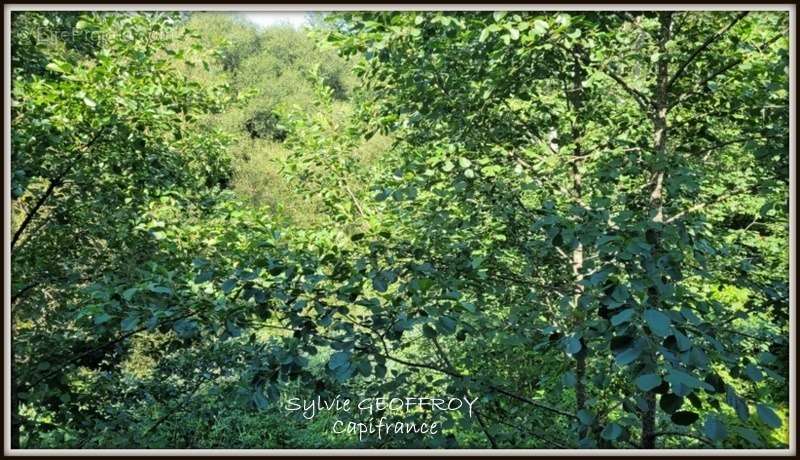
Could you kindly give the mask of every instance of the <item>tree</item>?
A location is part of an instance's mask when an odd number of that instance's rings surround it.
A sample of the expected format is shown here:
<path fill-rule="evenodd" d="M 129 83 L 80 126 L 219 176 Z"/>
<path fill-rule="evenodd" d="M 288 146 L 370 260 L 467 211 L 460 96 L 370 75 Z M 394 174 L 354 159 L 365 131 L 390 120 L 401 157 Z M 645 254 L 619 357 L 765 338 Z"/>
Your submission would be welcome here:
<path fill-rule="evenodd" d="M 14 351 L 14 444 L 18 446 L 21 426 L 30 435 L 49 412 L 57 424 L 71 420 L 92 395 L 77 390 L 72 380 L 82 366 L 96 370 L 122 356 L 116 346 L 135 329 L 150 309 L 157 320 L 177 288 L 170 286 L 182 254 L 166 253 L 154 243 L 160 236 L 156 225 L 140 232 L 142 209 L 171 195 L 217 187 L 230 176 L 229 160 L 224 152 L 225 136 L 215 131 L 198 130 L 195 123 L 201 114 L 220 110 L 229 98 L 224 88 L 204 88 L 177 73 L 173 59 L 181 59 L 190 65 L 200 65 L 199 56 L 173 52 L 169 45 L 177 18 L 160 14 L 44 15 L 24 12 L 16 23 L 15 37 L 37 38 L 28 27 L 49 26 L 51 19 L 67 26 L 72 41 L 52 44 L 44 33 L 38 35 L 42 42 L 17 50 L 12 95 L 12 170 L 14 190 L 12 240 L 12 331 Z M 43 70 L 28 74 L 29 62 L 49 61 Z M 53 52 L 63 46 L 68 53 Z"/>
<path fill-rule="evenodd" d="M 743 422 L 749 422 L 748 402 L 759 392 L 757 384 L 739 396 L 743 378 L 761 382 L 764 368 L 754 358 L 771 343 L 785 343 L 780 334 L 756 335 L 711 325 L 739 321 L 771 328 L 757 306 L 771 303 L 772 284 L 750 286 L 746 311 L 702 292 L 708 284 L 725 286 L 737 270 L 725 257 L 732 249 L 724 236 L 731 230 L 705 207 L 720 205 L 720 188 L 732 189 L 756 201 L 786 208 L 785 183 L 778 194 L 746 185 L 771 182 L 772 172 L 786 161 L 786 132 L 771 126 L 765 133 L 746 113 L 761 101 L 785 96 L 785 79 L 769 76 L 764 69 L 786 66 L 786 20 L 770 15 L 672 13 L 628 15 L 421 14 L 366 14 L 347 15 L 334 39 L 346 53 L 364 54 L 361 77 L 367 82 L 373 103 L 365 108 L 375 126 L 398 133 L 406 148 L 391 196 L 411 200 L 409 206 L 397 205 L 416 257 L 447 273 L 434 285 L 462 302 L 476 300 L 488 310 L 487 289 L 526 305 L 524 328 L 512 329 L 515 337 L 558 330 L 566 353 L 577 358 L 575 374 L 566 380 L 577 386 L 576 416 L 594 435 L 581 438 L 580 446 L 597 442 L 626 442 L 637 434 L 641 447 L 652 448 L 661 436 L 685 435 L 712 444 L 724 438 L 718 399 L 722 393 Z M 453 325 L 468 325 L 469 312 L 454 313 L 452 307 L 431 311 L 420 322 L 434 322 L 452 315 Z M 604 372 L 613 357 L 615 386 L 598 374 L 586 390 L 585 354 L 590 355 L 589 374 Z M 703 434 L 670 427 L 692 424 L 700 412 L 706 415 Z M 734 83 L 721 90 L 723 77 L 766 90 L 743 91 Z M 590 395 L 601 407 L 590 414 L 583 406 Z M 488 268 L 483 280 L 471 278 L 470 268 Z M 696 120 L 714 116 L 715 126 L 697 127 Z M 687 397 L 698 412 L 676 410 Z M 697 91 L 713 94 L 697 104 Z M 664 416 L 658 417 L 657 397 L 660 393 Z M 527 297 L 509 296 L 515 290 L 529 291 Z M 487 327 L 476 336 L 487 337 L 493 331 Z M 757 353 L 740 353 L 741 343 Z M 414 279 L 403 277 L 399 291 Z M 750 431 L 737 431 L 743 438 L 752 439 Z"/>

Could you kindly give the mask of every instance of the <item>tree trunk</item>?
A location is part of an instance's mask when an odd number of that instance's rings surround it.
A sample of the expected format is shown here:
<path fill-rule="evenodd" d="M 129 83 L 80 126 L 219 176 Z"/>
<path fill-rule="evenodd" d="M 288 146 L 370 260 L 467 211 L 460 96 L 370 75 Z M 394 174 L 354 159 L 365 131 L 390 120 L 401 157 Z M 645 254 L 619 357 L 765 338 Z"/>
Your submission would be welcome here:
<path fill-rule="evenodd" d="M 652 246 L 651 257 L 655 262 L 660 257 L 661 247 L 661 227 L 663 223 L 663 186 L 665 175 L 665 161 L 667 154 L 667 114 L 669 109 L 667 96 L 669 77 L 668 60 L 666 46 L 671 37 L 672 12 L 663 12 L 659 15 L 661 24 L 658 44 L 659 58 L 657 64 L 655 110 L 653 115 L 655 160 L 653 165 L 654 183 L 650 196 L 649 204 L 652 223 L 652 237 L 648 239 Z M 656 398 L 654 392 L 646 392 L 642 395 L 646 403 L 646 409 L 642 415 L 641 426 L 642 432 L 641 447 L 646 450 L 655 448 L 656 417 L 657 413 Z M 660 304 L 660 294 L 654 290 L 651 296 L 650 303 L 652 307 L 657 308 Z M 654 364 L 657 358 L 654 352 L 650 351 L 649 357 Z"/>
<path fill-rule="evenodd" d="M 582 84 L 585 72 L 582 66 L 582 59 L 577 56 L 582 56 L 584 50 L 580 45 L 576 45 L 573 50 L 575 56 L 573 60 L 573 73 L 570 88 L 567 94 L 567 98 L 576 116 L 576 120 L 571 127 L 571 140 L 574 146 L 571 164 L 572 193 L 576 203 L 582 202 L 582 179 L 579 162 L 582 155 L 581 137 L 583 136 L 583 127 L 581 123 L 581 114 L 584 104 L 584 92 Z M 575 285 L 574 298 L 575 319 L 578 324 L 583 321 L 583 317 L 579 303 L 580 297 L 584 291 L 584 286 L 580 283 L 583 278 L 584 252 L 582 243 L 579 238 L 572 252 L 572 272 Z M 583 379 L 585 372 L 585 353 L 580 353 L 576 360 L 576 370 L 577 382 L 576 391 L 577 405 L 579 410 L 585 407 L 586 394 Z"/>
<path fill-rule="evenodd" d="M 584 104 L 584 90 L 582 85 L 585 74 L 582 64 L 585 52 L 580 45 L 576 45 L 573 50 L 574 54 L 572 80 L 566 96 L 575 114 L 576 121 L 571 126 L 571 141 L 574 146 L 571 165 L 572 191 L 574 200 L 578 204 L 582 202 L 582 178 L 580 170 L 580 158 L 582 154 L 581 139 L 584 133 L 581 121 Z M 574 286 L 574 326 L 579 326 L 584 320 L 583 311 L 580 304 L 580 299 L 584 291 L 584 286 L 580 283 L 583 279 L 584 265 L 584 248 L 579 238 L 572 252 L 572 259 L 571 264 Z M 576 393 L 576 411 L 586 409 L 587 393 L 585 384 L 586 372 L 586 360 L 588 351 L 585 346 L 575 357 Z M 581 432 L 579 436 L 584 437 L 586 432 Z"/>

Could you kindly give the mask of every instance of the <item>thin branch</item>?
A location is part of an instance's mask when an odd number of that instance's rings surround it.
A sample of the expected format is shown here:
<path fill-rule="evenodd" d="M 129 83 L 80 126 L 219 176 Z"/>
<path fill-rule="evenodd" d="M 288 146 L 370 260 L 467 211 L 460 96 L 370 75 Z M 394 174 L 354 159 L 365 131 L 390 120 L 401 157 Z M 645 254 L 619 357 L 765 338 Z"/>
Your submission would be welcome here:
<path fill-rule="evenodd" d="M 147 435 L 153 431 L 170 417 L 179 412 L 191 399 L 195 395 L 202 385 L 202 384 L 206 382 L 206 379 L 200 379 L 190 393 L 174 408 L 165 414 L 161 417 L 149 428 L 143 433 L 143 437 Z"/>
<path fill-rule="evenodd" d="M 606 68 L 602 68 L 597 70 L 599 70 L 607 75 L 617 82 L 625 91 L 629 93 L 645 112 L 649 112 L 651 105 L 649 98 L 639 91 L 628 85 L 620 76 L 615 73 L 610 71 Z"/>
<path fill-rule="evenodd" d="M 664 432 L 659 432 L 652 434 L 653 438 L 656 438 L 660 436 L 679 436 L 691 438 L 702 442 L 705 444 L 713 447 L 715 445 L 710 440 L 701 436 L 690 433 L 686 433 L 673 431 L 662 431 Z"/>
<path fill-rule="evenodd" d="M 347 184 L 348 183 L 343 182 L 343 187 L 346 191 L 352 200 L 358 211 L 361 217 L 365 217 L 366 215 L 363 209 L 358 200 L 350 188 Z"/>
<path fill-rule="evenodd" d="M 669 224 L 677 220 L 682 218 L 687 215 L 699 210 L 703 209 L 703 208 L 712 203 L 700 203 L 680 212 L 665 220 L 663 224 Z"/>
<path fill-rule="evenodd" d="M 702 44 L 680 65 L 678 69 L 668 81 L 666 85 L 667 92 L 673 85 L 682 75 L 690 64 L 705 50 L 713 43 L 719 39 L 723 35 L 731 28 L 749 13 L 746 11 L 738 14 L 728 25 L 711 36 Z"/>
<path fill-rule="evenodd" d="M 547 405 L 516 394 L 505 389 L 494 385 L 488 384 L 487 388 L 517 400 L 542 409 L 573 419 L 578 419 L 575 415 Z M 421 363 L 417 363 L 409 361 L 389 355 L 384 341 L 385 354 L 378 353 L 377 356 L 411 367 L 423 368 L 446 374 L 458 378 L 464 378 L 464 376 L 458 373 L 440 368 L 429 364 Z"/>
<path fill-rule="evenodd" d="M 545 442 L 553 445 L 558 448 L 563 449 L 567 449 L 567 446 L 558 442 L 547 438 L 542 435 L 520 426 L 515 425 L 502 419 L 484 414 L 484 416 L 491 420 L 532 436 Z M 506 414 L 509 412 L 502 411 Z"/>
<path fill-rule="evenodd" d="M 738 196 L 736 195 L 744 190 L 733 190 L 733 191 L 717 197 L 710 201 L 702 203 L 699 203 L 672 216 L 665 220 L 663 224 L 668 224 L 684 217 L 687 215 L 702 209 L 706 207 L 718 204 Z"/>
<path fill-rule="evenodd" d="M 652 104 L 650 100 L 646 95 L 627 84 L 623 78 L 614 72 L 608 69 L 608 61 L 604 65 L 600 67 L 590 61 L 586 56 L 582 56 L 575 51 L 555 42 L 555 45 L 570 54 L 577 59 L 580 64 L 587 67 L 594 65 L 597 70 L 607 75 L 619 84 L 621 88 L 627 92 L 639 105 L 643 111 L 648 112 Z"/>
<path fill-rule="evenodd" d="M 693 91 L 688 91 L 680 95 L 677 101 L 669 109 L 673 109 L 682 103 L 691 96 L 696 94 L 705 87 L 708 83 L 729 70 L 737 66 L 743 62 L 743 59 L 736 59 L 714 72 L 695 85 L 697 89 Z"/>
<path fill-rule="evenodd" d="M 746 58 L 737 58 L 731 62 L 711 74 L 695 85 L 695 90 L 684 93 L 679 96 L 677 101 L 673 105 L 670 110 L 677 106 L 693 95 L 698 95 L 700 90 L 702 90 L 708 83 L 724 73 L 745 62 Z M 786 35 L 784 33 L 780 33 L 758 46 L 759 50 L 771 44 Z"/>
<path fill-rule="evenodd" d="M 121 335 L 114 339 L 101 345 L 92 348 L 76 355 L 59 365 L 52 370 L 29 385 L 20 385 L 20 388 L 24 388 L 31 389 L 43 381 L 55 375 L 66 367 L 93 353 L 107 348 L 121 342 L 134 335 L 149 329 L 148 325 Z M 197 312 L 192 311 L 174 318 L 171 318 L 158 324 L 158 326 L 169 324 L 195 315 Z"/>
<path fill-rule="evenodd" d="M 30 224 L 40 209 L 51 195 L 53 194 L 56 188 L 62 184 L 65 177 L 82 156 L 81 153 L 89 149 L 94 143 L 98 141 L 105 130 L 104 126 L 85 144 L 76 151 L 74 156 L 61 171 L 57 174 L 55 178 L 51 179 L 46 190 L 38 199 L 31 210 L 26 215 L 20 226 L 14 233 L 11 243 L 11 250 L 13 250 L 19 238 Z"/>
<path fill-rule="evenodd" d="M 475 414 L 481 428 L 484 433 L 489 441 L 493 449 L 498 449 L 499 447 L 495 439 L 488 429 L 484 422 L 481 414 L 479 410 L 475 408 Z"/>
<path fill-rule="evenodd" d="M 29 284 L 24 287 L 15 293 L 11 294 L 11 305 L 13 306 L 19 300 L 23 297 L 26 292 L 40 284 L 41 283 L 37 281 Z"/>

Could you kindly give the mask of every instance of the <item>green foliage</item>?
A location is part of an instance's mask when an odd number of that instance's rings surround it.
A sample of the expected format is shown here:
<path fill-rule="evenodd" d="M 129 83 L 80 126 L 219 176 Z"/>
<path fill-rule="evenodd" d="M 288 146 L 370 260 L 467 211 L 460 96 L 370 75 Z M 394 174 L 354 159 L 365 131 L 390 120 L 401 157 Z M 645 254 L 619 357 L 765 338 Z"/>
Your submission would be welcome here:
<path fill-rule="evenodd" d="M 169 33 L 153 34 L 174 30 L 176 17 L 162 15 L 92 14 L 71 22 L 73 34 L 89 33 L 98 39 L 95 47 L 69 48 L 71 52 L 49 54 L 59 46 L 34 46 L 48 62 L 42 74 L 15 71 L 12 98 L 12 157 L 14 184 L 12 243 L 14 262 L 12 288 L 15 380 L 14 393 L 22 407 L 34 410 L 34 419 L 22 421 L 24 431 L 39 427 L 46 413 L 55 427 L 73 419 L 72 413 L 94 398 L 89 389 L 78 390 L 71 381 L 88 368 L 95 379 L 122 357 L 122 350 L 103 344 L 156 325 L 161 320 L 179 315 L 189 289 L 176 275 L 180 272 L 181 255 L 157 244 L 164 236 L 161 222 L 142 223 L 144 209 L 183 193 L 225 186 L 231 173 L 230 161 L 224 150 L 228 138 L 220 131 L 195 129 L 197 119 L 204 114 L 221 111 L 231 98 L 224 87 L 205 87 L 187 80 L 176 71 Z M 23 24 L 37 25 L 47 20 L 32 12 L 14 33 L 27 33 Z M 181 59 L 198 63 L 203 57 L 200 50 Z M 92 419 L 79 417 L 73 431 Z"/>
<path fill-rule="evenodd" d="M 198 13 L 182 19 L 158 14 L 16 15 L 12 124 L 14 216 L 12 296 L 17 443 L 27 447 L 503 447 L 560 448 L 785 447 L 788 437 L 788 16 L 782 13 L 690 12 L 582 13 L 370 12 L 334 14 L 311 34 L 282 28 L 258 30 L 235 17 Z M 281 406 L 287 396 L 443 395 L 479 397 L 475 415 L 412 413 L 410 420 L 442 419 L 442 436 L 359 440 L 330 433 L 331 414 L 311 422 L 288 416 Z M 28 45 L 34 27 L 50 26 L 106 38 Z M 314 43 L 321 36 L 339 53 Z"/>
<path fill-rule="evenodd" d="M 217 49 L 219 58 L 208 71 L 192 69 L 190 74 L 203 82 L 226 82 L 247 96 L 241 104 L 219 115 L 209 117 L 207 124 L 220 127 L 234 136 L 234 142 L 230 150 L 234 163 L 233 189 L 256 205 L 263 205 L 283 219 L 306 227 L 320 224 L 325 219 L 326 205 L 318 190 L 308 193 L 309 187 L 299 188 L 291 173 L 284 170 L 286 164 L 297 164 L 296 157 L 302 154 L 301 146 L 286 146 L 285 142 L 307 142 L 303 136 L 330 136 L 330 129 L 346 124 L 352 105 L 350 101 L 356 81 L 351 71 L 351 64 L 328 47 L 321 46 L 308 32 L 284 27 L 273 27 L 260 30 L 239 17 L 221 14 L 199 13 L 189 17 L 188 26 L 203 31 L 202 42 Z M 367 142 L 351 137 L 349 143 L 338 148 L 351 148 L 347 155 L 361 159 L 367 170 L 386 143 L 380 137 Z M 353 192 L 364 193 L 359 185 L 349 184 Z M 304 127 L 319 124 L 320 133 Z"/>

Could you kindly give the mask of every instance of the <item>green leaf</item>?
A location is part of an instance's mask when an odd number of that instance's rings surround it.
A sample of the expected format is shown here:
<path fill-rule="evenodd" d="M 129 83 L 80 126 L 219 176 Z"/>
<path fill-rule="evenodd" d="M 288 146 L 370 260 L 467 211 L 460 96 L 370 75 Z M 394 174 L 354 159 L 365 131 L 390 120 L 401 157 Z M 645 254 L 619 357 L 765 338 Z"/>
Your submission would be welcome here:
<path fill-rule="evenodd" d="M 750 416 L 749 407 L 746 401 L 739 398 L 735 406 L 735 410 L 739 419 L 745 422 L 749 420 Z"/>
<path fill-rule="evenodd" d="M 685 426 L 690 425 L 699 419 L 699 415 L 697 413 L 689 411 L 677 411 L 672 414 L 671 417 L 672 422 L 678 425 Z"/>
<path fill-rule="evenodd" d="M 743 421 L 747 421 L 750 417 L 749 408 L 746 402 L 741 398 L 737 395 L 735 389 L 731 386 L 726 386 L 726 403 L 732 407 L 736 412 L 738 417 Z"/>
<path fill-rule="evenodd" d="M 234 278 L 230 278 L 228 279 L 222 283 L 221 288 L 224 294 L 228 294 L 233 290 L 237 283 L 237 280 Z"/>
<path fill-rule="evenodd" d="M 762 352 L 758 354 L 758 356 L 759 362 L 764 365 L 766 365 L 773 364 L 776 360 L 777 362 L 777 358 L 774 354 L 767 352 Z"/>
<path fill-rule="evenodd" d="M 606 244 L 612 241 L 617 241 L 622 239 L 618 236 L 614 235 L 602 235 L 597 238 L 597 246 L 601 246 Z"/>
<path fill-rule="evenodd" d="M 725 426 L 723 422 L 713 415 L 710 415 L 706 417 L 704 425 L 704 432 L 708 438 L 714 441 L 719 441 L 727 437 L 727 431 Z"/>
<path fill-rule="evenodd" d="M 671 393 L 661 395 L 660 400 L 660 406 L 662 410 L 666 413 L 671 414 L 678 410 L 682 406 L 683 402 L 683 398 Z"/>
<path fill-rule="evenodd" d="M 630 321 L 635 313 L 635 309 L 626 309 L 611 317 L 610 321 L 613 326 L 617 326 L 626 322 Z"/>
<path fill-rule="evenodd" d="M 615 359 L 618 365 L 623 366 L 629 364 L 634 361 L 640 356 L 642 351 L 640 347 L 634 346 L 623 351 L 615 356 Z"/>
<path fill-rule="evenodd" d="M 759 403 L 757 406 L 757 413 L 759 417 L 765 424 L 771 428 L 775 429 L 780 428 L 782 424 L 781 420 L 771 408 L 763 404 Z"/>
<path fill-rule="evenodd" d="M 153 286 L 149 288 L 149 291 L 158 294 L 172 294 L 172 289 L 162 286 Z"/>
<path fill-rule="evenodd" d="M 111 319 L 110 315 L 104 312 L 94 316 L 94 323 L 97 325 L 103 324 Z"/>
<path fill-rule="evenodd" d="M 732 427 L 732 431 L 736 432 L 739 436 L 755 446 L 759 447 L 763 445 L 763 442 L 759 434 L 755 431 L 751 429 L 740 427 Z"/>
<path fill-rule="evenodd" d="M 665 379 L 674 386 L 681 384 L 694 389 L 702 388 L 710 391 L 714 390 L 713 386 L 700 380 L 692 375 L 685 372 L 674 369 L 670 369 Z"/>
<path fill-rule="evenodd" d="M 566 352 L 570 355 L 574 355 L 581 351 L 582 345 L 578 337 L 573 335 L 567 338 L 565 342 L 565 348 Z"/>
<path fill-rule="evenodd" d="M 214 270 L 204 270 L 196 276 L 194 282 L 198 284 L 204 283 L 209 281 L 213 278 L 214 274 Z"/>
<path fill-rule="evenodd" d="M 647 309 L 644 313 L 644 318 L 648 326 L 653 333 L 661 337 L 666 337 L 671 335 L 670 319 L 660 311 L 652 309 Z"/>
<path fill-rule="evenodd" d="M 382 364 L 378 364 L 375 366 L 374 373 L 375 371 L 375 376 L 381 379 L 385 377 L 387 370 L 386 366 Z"/>
<path fill-rule="evenodd" d="M 252 399 L 254 404 L 258 410 L 265 410 L 268 405 L 268 400 L 261 391 L 256 390 L 253 394 Z"/>
<path fill-rule="evenodd" d="M 134 330 L 138 326 L 139 320 L 138 316 L 131 315 L 126 318 L 121 322 L 121 326 L 122 330 L 126 332 Z"/>
<path fill-rule="evenodd" d="M 580 409 L 576 414 L 577 417 L 582 425 L 587 425 L 585 426 L 591 425 L 594 420 L 594 415 L 585 409 Z"/>
<path fill-rule="evenodd" d="M 329 360 L 328 367 L 333 370 L 348 365 L 350 360 L 350 353 L 345 351 L 340 351 L 333 354 Z"/>
<path fill-rule="evenodd" d="M 661 377 L 656 374 L 649 373 L 651 374 L 643 374 L 636 378 L 635 382 L 638 388 L 644 391 L 649 391 L 659 386 L 662 381 Z"/>
<path fill-rule="evenodd" d="M 438 325 L 440 326 L 441 332 L 448 335 L 454 333 L 456 328 L 457 323 L 456 320 L 449 316 L 441 316 L 438 321 Z"/>
<path fill-rule="evenodd" d="M 84 96 L 83 101 L 88 107 L 92 108 L 96 107 L 96 102 L 93 100 L 87 97 L 85 97 Z"/>
<path fill-rule="evenodd" d="M 758 369 L 755 365 L 751 364 L 747 364 L 744 369 L 745 375 L 751 380 L 755 382 L 759 382 L 763 379 L 763 375 L 760 369 Z"/>
<path fill-rule="evenodd" d="M 379 274 L 372 278 L 372 285 L 375 290 L 382 293 L 386 292 L 388 289 L 388 284 L 384 277 Z"/>
<path fill-rule="evenodd" d="M 127 301 L 130 301 L 138 291 L 139 290 L 137 287 L 133 287 L 125 290 L 122 294 L 122 298 Z"/>
<path fill-rule="evenodd" d="M 544 35 L 547 31 L 549 27 L 548 23 L 542 20 L 535 20 L 534 23 L 534 29 L 533 27 L 534 32 L 538 35 Z"/>
<path fill-rule="evenodd" d="M 59 73 L 66 73 L 65 69 L 63 68 L 61 64 L 53 62 L 54 63 L 49 63 L 46 65 L 46 69 L 52 71 Z"/>
<path fill-rule="evenodd" d="M 615 423 L 611 423 L 605 427 L 601 433 L 601 437 L 606 440 L 613 441 L 617 439 L 622 435 L 623 431 L 622 427 Z"/>
<path fill-rule="evenodd" d="M 438 334 L 436 330 L 430 326 L 426 324 L 423 327 L 422 332 L 423 330 L 423 335 L 428 338 L 433 338 L 437 337 Z"/>

